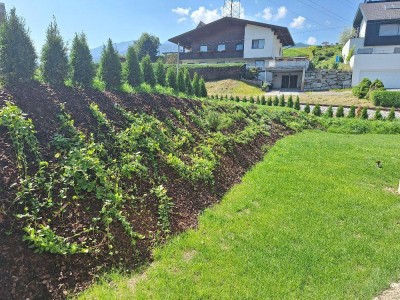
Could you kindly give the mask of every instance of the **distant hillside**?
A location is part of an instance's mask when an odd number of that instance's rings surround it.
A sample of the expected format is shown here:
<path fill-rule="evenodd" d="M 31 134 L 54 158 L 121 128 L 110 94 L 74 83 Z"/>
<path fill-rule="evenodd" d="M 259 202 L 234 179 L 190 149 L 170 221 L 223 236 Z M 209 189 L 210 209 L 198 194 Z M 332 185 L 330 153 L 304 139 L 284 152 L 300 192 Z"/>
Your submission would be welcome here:
<path fill-rule="evenodd" d="M 127 41 L 125 42 L 115 43 L 114 45 L 118 51 L 120 55 L 126 55 L 129 46 L 133 45 L 136 41 Z M 159 52 L 161 54 L 169 52 L 177 52 L 177 47 L 176 45 L 169 42 L 165 42 L 160 45 Z M 100 61 L 101 55 L 103 49 L 103 45 L 90 50 L 93 57 L 93 61 L 97 63 L 98 62 Z"/>

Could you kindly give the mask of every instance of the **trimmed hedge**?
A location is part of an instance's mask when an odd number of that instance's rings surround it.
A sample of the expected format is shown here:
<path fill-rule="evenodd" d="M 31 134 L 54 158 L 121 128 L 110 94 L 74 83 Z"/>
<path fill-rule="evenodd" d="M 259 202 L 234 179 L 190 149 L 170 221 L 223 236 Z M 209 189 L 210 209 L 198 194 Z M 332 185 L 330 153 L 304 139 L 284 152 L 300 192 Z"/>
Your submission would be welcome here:
<path fill-rule="evenodd" d="M 376 90 L 371 93 L 371 99 L 376 106 L 389 107 L 394 107 L 399 108 L 400 106 L 400 92 L 392 91 L 384 91 Z"/>

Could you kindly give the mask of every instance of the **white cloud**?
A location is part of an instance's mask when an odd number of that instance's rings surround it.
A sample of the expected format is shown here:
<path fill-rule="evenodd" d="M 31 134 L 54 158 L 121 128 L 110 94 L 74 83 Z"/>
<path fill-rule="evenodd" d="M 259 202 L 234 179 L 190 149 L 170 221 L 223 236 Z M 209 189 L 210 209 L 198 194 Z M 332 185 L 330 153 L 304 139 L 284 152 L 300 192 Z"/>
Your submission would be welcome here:
<path fill-rule="evenodd" d="M 206 9 L 205 7 L 199 7 L 197 10 L 193 11 L 192 15 L 191 13 L 191 18 L 196 24 L 201 22 L 202 21 L 205 23 L 209 23 L 215 21 L 220 18 L 221 18 L 221 15 L 219 14 L 217 9 L 213 10 Z"/>
<path fill-rule="evenodd" d="M 173 12 L 181 16 L 188 16 L 191 9 L 192 8 L 186 8 L 178 7 L 174 9 L 172 9 L 172 13 Z"/>
<path fill-rule="evenodd" d="M 286 7 L 284 6 L 280 6 L 275 14 L 272 8 L 265 8 L 262 13 L 262 14 L 259 13 L 255 15 L 257 17 L 261 16 L 264 20 L 269 21 L 274 20 L 278 20 L 282 19 L 286 17 L 288 11 Z"/>
<path fill-rule="evenodd" d="M 317 40 L 316 38 L 311 36 L 312 37 L 309 37 L 306 43 L 309 45 L 315 45 L 317 44 Z"/>
<path fill-rule="evenodd" d="M 284 6 L 282 6 L 278 8 L 278 12 L 276 16 L 274 18 L 277 20 L 282 19 L 286 17 L 288 11 L 286 7 Z"/>
<path fill-rule="evenodd" d="M 263 10 L 262 17 L 262 18 L 266 20 L 267 21 L 268 21 L 272 20 L 273 16 L 272 9 L 270 8 L 266 8 Z"/>
<path fill-rule="evenodd" d="M 185 17 L 181 17 L 183 18 L 178 19 L 177 23 L 181 23 L 187 20 L 187 18 Z"/>
<path fill-rule="evenodd" d="M 303 28 L 304 26 L 304 25 L 306 18 L 305 18 L 301 16 L 298 17 L 293 19 L 294 20 L 290 23 L 290 27 L 293 28 Z"/>

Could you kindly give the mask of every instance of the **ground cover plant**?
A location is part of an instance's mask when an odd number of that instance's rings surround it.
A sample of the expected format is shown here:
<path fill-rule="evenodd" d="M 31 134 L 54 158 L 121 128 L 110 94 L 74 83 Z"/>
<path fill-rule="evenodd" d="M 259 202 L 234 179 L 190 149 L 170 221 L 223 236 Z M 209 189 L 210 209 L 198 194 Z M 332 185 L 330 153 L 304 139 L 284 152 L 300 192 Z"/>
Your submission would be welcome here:
<path fill-rule="evenodd" d="M 0 167 L 3 175 L 0 179 L 0 233 L 1 237 L 0 294 L 10 298 L 30 297 L 53 298 L 65 297 L 68 293 L 82 289 L 102 271 L 111 267 L 134 268 L 151 258 L 151 249 L 169 236 L 196 225 L 198 213 L 219 199 L 240 177 L 248 168 L 262 157 L 264 144 L 270 145 L 283 136 L 298 130 L 314 128 L 320 126 L 313 118 L 284 108 L 274 111 L 260 105 L 180 99 L 165 95 L 133 94 L 66 87 L 50 87 L 36 82 L 22 86 L 10 87 L 0 92 Z M 12 278 L 19 278 L 16 286 Z"/>
<path fill-rule="evenodd" d="M 281 140 L 269 153 L 264 160 L 245 176 L 242 183 L 236 186 L 225 196 L 220 205 L 208 210 L 201 216 L 198 229 L 189 231 L 169 242 L 167 246 L 158 248 L 155 254 L 155 261 L 143 275 L 124 277 L 117 274 L 82 295 L 80 299 L 265 299 L 372 299 L 400 276 L 399 260 L 400 256 L 398 216 L 400 212 L 399 197 L 395 192 L 398 184 L 398 167 L 400 160 L 398 152 L 399 136 L 387 135 L 347 135 L 316 132 L 307 132 Z"/>

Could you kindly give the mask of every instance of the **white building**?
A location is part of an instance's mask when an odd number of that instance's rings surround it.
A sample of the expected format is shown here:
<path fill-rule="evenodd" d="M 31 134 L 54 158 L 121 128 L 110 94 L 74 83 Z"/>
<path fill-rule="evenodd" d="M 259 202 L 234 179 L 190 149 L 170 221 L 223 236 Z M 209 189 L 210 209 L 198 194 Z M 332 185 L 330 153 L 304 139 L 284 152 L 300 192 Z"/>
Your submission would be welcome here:
<path fill-rule="evenodd" d="M 294 43 L 288 28 L 285 27 L 229 17 L 225 17 L 208 24 L 200 23 L 196 29 L 190 31 L 170 39 L 171 42 L 176 44 L 183 48 L 183 52 L 179 52 L 179 59 L 181 64 L 213 64 L 236 63 L 245 63 L 247 68 L 256 67 L 261 71 L 260 79 L 268 82 L 272 82 L 274 88 L 283 88 L 302 89 L 304 82 L 304 73 L 308 66 L 308 58 L 282 58 L 282 48 L 285 46 L 293 46 Z"/>
<path fill-rule="evenodd" d="M 378 1 L 366 1 L 360 5 L 353 24 L 353 26 L 356 32 L 356 36 L 347 42 L 342 51 L 345 62 L 349 55 L 354 54 L 350 60 L 350 65 L 353 71 L 352 85 L 358 85 L 363 78 L 368 78 L 372 81 L 379 78 L 388 89 L 400 89 L 400 1 Z"/>

